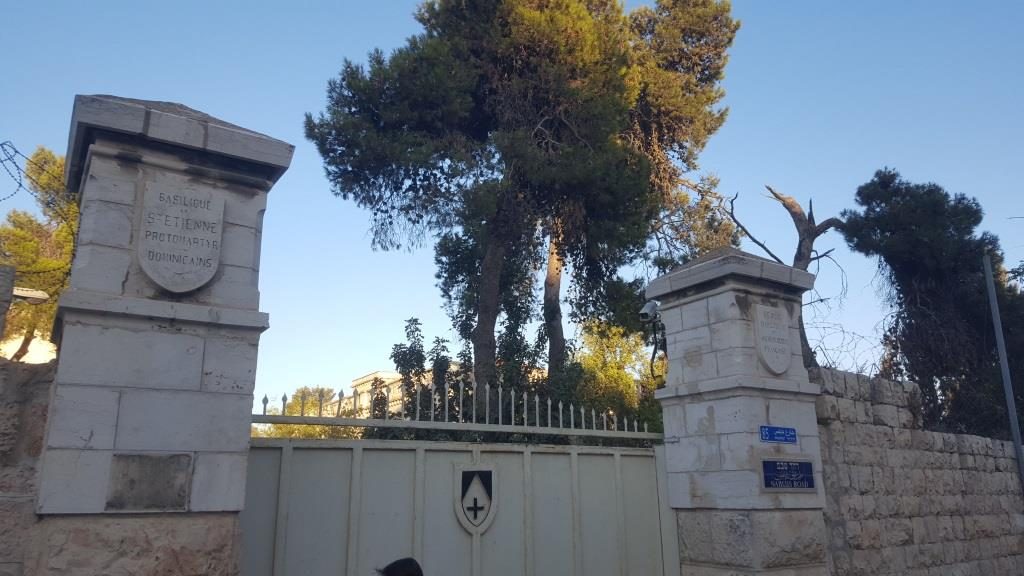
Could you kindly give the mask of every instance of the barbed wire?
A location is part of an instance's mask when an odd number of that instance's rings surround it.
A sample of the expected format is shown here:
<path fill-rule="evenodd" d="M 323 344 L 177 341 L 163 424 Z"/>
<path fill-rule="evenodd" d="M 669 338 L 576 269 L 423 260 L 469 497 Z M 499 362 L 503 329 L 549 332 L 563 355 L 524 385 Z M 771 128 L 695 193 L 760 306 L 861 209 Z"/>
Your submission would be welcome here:
<path fill-rule="evenodd" d="M 5 159 L 0 159 L 0 164 L 11 179 L 15 181 L 17 185 L 13 191 L 2 197 L 0 197 L 0 202 L 2 202 L 10 199 L 17 195 L 24 187 L 20 179 L 20 175 L 17 175 L 10 170 L 7 163 Z M 7 143 L 2 143 L 0 146 L 1 147 Z"/>
<path fill-rule="evenodd" d="M 42 190 L 46 187 L 34 177 L 26 168 L 30 166 L 37 168 L 40 172 L 54 178 L 59 182 L 64 183 L 64 174 L 54 170 L 53 166 L 41 164 L 19 150 L 11 140 L 0 141 L 0 166 L 14 184 L 14 190 L 0 197 L 0 203 L 12 199 L 22 192 L 26 192 L 36 200 L 39 205 L 44 207 L 62 223 L 74 229 L 78 226 L 76 220 L 69 216 L 61 202 L 48 201 L 32 188 Z M 71 270 L 71 263 L 77 250 L 77 238 L 73 238 L 70 261 L 59 266 L 38 270 L 16 269 L 16 276 L 38 276 L 63 272 L 52 284 L 51 289 L 58 289 L 67 283 Z M 69 201 L 65 183 L 61 192 Z M 4 248 L 0 246 L 0 254 Z"/>
<path fill-rule="evenodd" d="M 15 190 L 0 198 L 0 202 L 10 199 L 23 191 L 28 193 L 42 205 L 48 206 L 60 219 L 64 224 L 75 225 L 71 218 L 67 215 L 59 204 L 51 205 L 29 186 L 25 185 L 26 180 L 41 190 L 45 187 L 20 165 L 21 161 L 26 165 L 33 165 L 43 172 L 64 182 L 64 172 L 55 172 L 52 166 L 48 166 L 38 163 L 18 149 L 9 139 L 0 143 L 0 165 L 15 184 Z M 67 194 L 65 183 L 64 195 Z"/>

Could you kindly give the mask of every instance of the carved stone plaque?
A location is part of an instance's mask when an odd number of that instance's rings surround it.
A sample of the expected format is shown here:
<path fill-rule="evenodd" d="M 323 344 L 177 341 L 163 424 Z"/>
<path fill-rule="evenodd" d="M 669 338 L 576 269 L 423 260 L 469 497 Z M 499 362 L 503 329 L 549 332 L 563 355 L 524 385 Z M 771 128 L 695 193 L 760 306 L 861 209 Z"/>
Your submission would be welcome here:
<path fill-rule="evenodd" d="M 780 375 L 788 370 L 792 357 L 790 342 L 789 316 L 785 308 L 778 308 L 762 305 L 756 305 L 756 316 L 755 333 L 758 356 L 763 365 L 773 374 Z"/>
<path fill-rule="evenodd" d="M 137 243 L 140 266 L 153 281 L 171 292 L 182 293 L 197 289 L 211 280 L 218 269 L 221 249 L 224 203 L 223 197 L 215 196 L 211 190 L 184 190 L 169 186 L 150 184 L 145 189 L 141 229 Z"/>

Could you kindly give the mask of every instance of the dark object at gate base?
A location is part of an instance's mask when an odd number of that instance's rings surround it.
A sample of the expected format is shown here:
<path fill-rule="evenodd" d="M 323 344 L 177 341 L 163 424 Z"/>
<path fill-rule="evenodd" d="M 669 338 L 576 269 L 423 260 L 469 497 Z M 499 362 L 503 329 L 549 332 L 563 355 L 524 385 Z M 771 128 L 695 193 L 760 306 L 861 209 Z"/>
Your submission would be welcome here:
<path fill-rule="evenodd" d="M 382 569 L 377 571 L 380 576 L 423 576 L 422 569 L 416 560 L 412 558 L 402 558 L 391 563 Z"/>

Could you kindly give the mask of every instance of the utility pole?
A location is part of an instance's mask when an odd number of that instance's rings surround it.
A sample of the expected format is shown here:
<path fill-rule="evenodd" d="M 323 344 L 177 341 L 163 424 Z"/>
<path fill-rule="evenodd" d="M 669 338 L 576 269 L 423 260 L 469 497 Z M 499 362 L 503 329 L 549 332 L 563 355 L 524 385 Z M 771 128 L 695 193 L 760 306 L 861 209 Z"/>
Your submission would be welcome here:
<path fill-rule="evenodd" d="M 1024 491 L 1024 457 L 1022 453 L 1021 435 L 1009 369 L 1000 315 L 995 289 L 993 273 L 990 256 L 986 253 L 983 258 L 983 262 L 987 288 L 996 339 L 997 348 L 1001 366 L 1003 386 L 1010 422 L 1018 468 L 1019 479 Z"/>

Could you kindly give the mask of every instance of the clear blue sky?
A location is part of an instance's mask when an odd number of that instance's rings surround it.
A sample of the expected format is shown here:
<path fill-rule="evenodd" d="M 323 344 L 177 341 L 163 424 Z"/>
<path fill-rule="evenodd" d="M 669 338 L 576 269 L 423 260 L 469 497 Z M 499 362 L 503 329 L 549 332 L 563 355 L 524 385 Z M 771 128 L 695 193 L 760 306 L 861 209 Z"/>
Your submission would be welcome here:
<path fill-rule="evenodd" d="M 278 396 L 301 385 L 345 386 L 355 376 L 390 367 L 389 350 L 401 338 L 404 318 L 421 317 L 428 335 L 451 336 L 433 276 L 432 252 L 376 253 L 369 249 L 366 213 L 330 195 L 316 150 L 302 138 L 302 113 L 323 108 L 326 82 L 339 71 L 343 57 L 361 61 L 374 46 L 389 51 L 417 31 L 413 1 L 361 2 L 60 2 L 40 0 L 7 4 L 0 39 L 6 50 L 0 78 L 0 140 L 11 140 L 28 154 L 38 143 L 64 153 L 73 95 L 97 93 L 175 101 L 297 145 L 292 167 L 272 191 L 265 223 L 261 277 L 262 309 L 270 313 L 272 327 L 262 339 L 256 394 Z M 742 22 L 727 71 L 729 119 L 702 155 L 702 169 L 719 174 L 723 193 L 741 193 L 737 211 L 744 222 L 780 254 L 791 255 L 795 238 L 787 213 L 762 195 L 766 183 L 803 201 L 813 197 L 819 220 L 851 206 L 854 190 L 882 166 L 896 167 L 911 181 L 931 181 L 978 198 L 987 212 L 983 227 L 999 235 L 1010 261 L 1024 259 L 1024 220 L 1008 220 L 1011 215 L 1024 216 L 1024 193 L 1017 170 L 1024 164 L 1024 64 L 1024 4 L 1015 2 L 887 1 L 846 3 L 736 1 L 733 12 Z M 848 252 L 837 235 L 829 235 L 819 245 L 832 248 L 848 274 L 849 294 L 843 305 L 823 317 L 874 340 L 885 309 L 878 303 L 874 262 Z M 826 268 L 818 280 L 823 296 L 836 296 L 839 274 Z M 0 210 L 30 207 L 30 198 L 18 197 L 0 205 Z"/>

